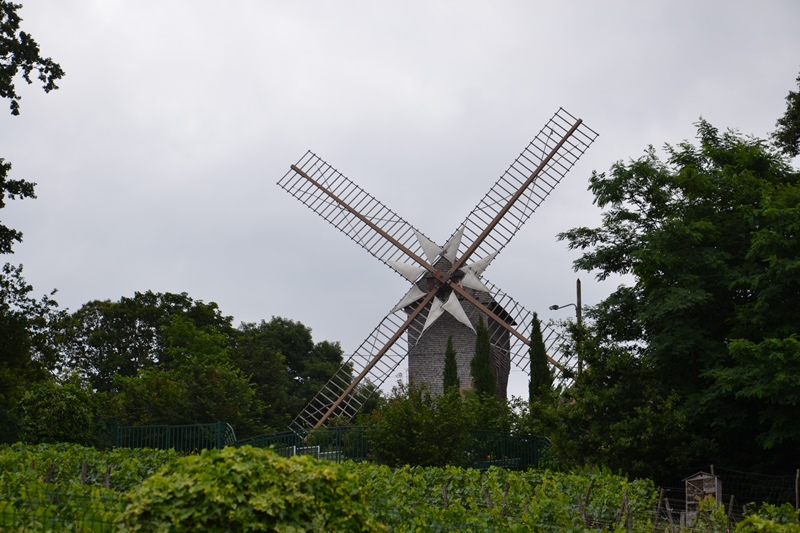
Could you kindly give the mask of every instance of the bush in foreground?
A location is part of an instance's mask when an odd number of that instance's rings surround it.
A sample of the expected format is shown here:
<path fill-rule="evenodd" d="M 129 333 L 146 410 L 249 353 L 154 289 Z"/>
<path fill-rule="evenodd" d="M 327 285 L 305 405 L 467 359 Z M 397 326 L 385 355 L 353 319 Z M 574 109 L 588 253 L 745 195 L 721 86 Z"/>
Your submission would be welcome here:
<path fill-rule="evenodd" d="M 374 519 L 359 489 L 357 477 L 338 464 L 317 461 L 307 456 L 297 456 L 287 459 L 272 451 L 246 447 L 205 451 L 201 455 L 184 457 L 149 478 L 138 488 L 128 493 L 128 503 L 123 519 L 125 532 L 158 532 L 203 531 L 207 532 L 256 531 L 302 532 L 309 531 L 345 531 L 352 532 L 383 531 L 384 527 Z"/>

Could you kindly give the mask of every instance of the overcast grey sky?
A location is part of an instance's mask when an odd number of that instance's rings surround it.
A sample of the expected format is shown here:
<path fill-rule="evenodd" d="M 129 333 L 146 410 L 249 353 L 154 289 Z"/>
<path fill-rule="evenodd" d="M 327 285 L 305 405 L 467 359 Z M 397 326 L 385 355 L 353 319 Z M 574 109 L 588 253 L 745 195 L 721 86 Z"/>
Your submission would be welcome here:
<path fill-rule="evenodd" d="M 487 271 L 486 277 L 545 320 L 567 318 L 572 310 L 548 311 L 549 304 L 574 302 L 575 278 L 582 277 L 584 304 L 596 304 L 620 283 L 571 270 L 577 256 L 554 236 L 574 226 L 598 224 L 600 213 L 586 189 L 592 170 L 605 171 L 616 160 L 639 157 L 649 144 L 676 143 L 694 136 L 693 124 L 701 116 L 717 126 L 766 137 L 785 108 L 784 99 L 800 69 L 800 1 L 509 1 L 297 2 L 177 0 L 22 0 L 23 26 L 67 72 L 59 90 L 47 95 L 34 86 L 22 88 L 21 117 L 0 110 L 0 156 L 13 164 L 12 176 L 37 182 L 38 200 L 13 201 L 0 214 L 4 223 L 24 232 L 24 241 L 6 261 L 24 264 L 25 276 L 39 294 L 58 288 L 57 301 L 73 311 L 92 299 L 118 299 L 138 291 L 186 292 L 195 299 L 215 302 L 238 323 L 282 316 L 305 323 L 318 340 L 337 340 L 351 354 L 405 292 L 409 284 L 275 185 L 309 148 L 435 240 L 442 243 L 560 105 L 600 134 L 595 144 Z M 510 393 L 524 395 L 526 377 L 512 371 Z"/>

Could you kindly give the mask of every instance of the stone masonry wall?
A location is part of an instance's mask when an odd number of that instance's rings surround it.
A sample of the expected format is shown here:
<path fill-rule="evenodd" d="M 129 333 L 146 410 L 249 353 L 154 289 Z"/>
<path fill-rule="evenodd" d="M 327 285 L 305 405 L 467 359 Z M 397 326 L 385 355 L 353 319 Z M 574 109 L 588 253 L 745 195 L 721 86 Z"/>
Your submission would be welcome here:
<path fill-rule="evenodd" d="M 459 380 L 462 389 L 473 388 L 470 363 L 474 355 L 476 334 L 445 311 L 422 335 L 422 339 L 417 339 L 415 334 L 409 329 L 409 381 L 416 384 L 426 384 L 431 391 L 439 394 L 443 392 L 444 355 L 446 350 L 448 336 L 452 335 L 456 356 Z M 484 323 L 488 325 L 492 347 L 492 356 L 497 380 L 498 398 L 506 398 L 508 380 L 510 369 L 510 341 L 508 332 L 487 317 L 469 302 L 458 298 L 473 326 L 477 329 L 479 317 L 484 315 Z M 487 293 L 467 289 L 469 293 L 489 308 L 494 304 L 491 296 Z M 427 281 L 424 277 L 418 284 L 421 290 L 427 291 Z M 437 263 L 437 268 L 449 268 L 449 264 L 441 265 Z M 422 313 L 423 321 L 429 310 L 429 306 Z M 414 308 L 407 308 L 409 312 Z"/>

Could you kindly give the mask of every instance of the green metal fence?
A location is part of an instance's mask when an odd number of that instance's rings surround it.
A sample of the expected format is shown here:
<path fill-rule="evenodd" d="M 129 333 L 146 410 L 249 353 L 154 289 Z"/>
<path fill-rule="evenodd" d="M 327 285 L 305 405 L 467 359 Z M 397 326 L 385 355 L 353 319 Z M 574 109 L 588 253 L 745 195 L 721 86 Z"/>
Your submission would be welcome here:
<path fill-rule="evenodd" d="M 173 449 L 183 452 L 190 452 L 223 447 L 237 444 L 234 428 L 229 424 L 222 422 L 208 424 L 176 425 L 120 426 L 115 427 L 113 447 L 137 448 Z"/>
<path fill-rule="evenodd" d="M 497 466 L 512 470 L 524 470 L 539 465 L 543 455 L 550 447 L 550 441 L 546 438 L 529 435 L 515 435 L 503 432 L 483 430 L 471 430 L 465 449 L 465 462 L 463 466 L 485 470 L 492 466 Z"/>
<path fill-rule="evenodd" d="M 231 445 L 239 446 L 248 445 L 264 448 L 270 447 L 283 456 L 308 455 L 337 462 L 348 460 L 363 461 L 372 459 L 367 426 L 348 426 L 324 428 L 307 432 L 297 432 L 291 431 L 261 435 L 237 441 L 234 430 L 228 423 L 218 422 L 211 424 L 181 425 L 124 426 L 115 428 L 114 447 L 173 449 L 184 452 L 192 452 Z M 504 432 L 481 430 L 470 430 L 464 449 L 464 466 L 486 470 L 493 465 L 513 470 L 522 470 L 539 465 L 551 444 L 546 438 L 527 435 L 515 435 Z"/>
<path fill-rule="evenodd" d="M 362 461 L 372 459 L 367 426 L 347 426 L 326 428 L 306 433 L 287 432 L 268 434 L 238 441 L 236 446 L 247 445 L 258 447 L 271 447 L 278 453 L 285 456 L 300 455 L 304 454 L 339 462 L 347 460 Z M 512 470 L 524 470 L 538 465 L 551 445 L 548 439 L 529 435 L 515 435 L 504 432 L 481 430 L 470 430 L 464 449 L 464 462 L 462 466 L 485 470 L 492 466 L 497 466 Z"/>
<path fill-rule="evenodd" d="M 321 428 L 313 432 L 301 433 L 291 431 L 262 435 L 238 441 L 236 446 L 249 445 L 256 447 L 271 447 L 278 453 L 284 456 L 301 455 L 311 455 L 317 458 L 326 459 L 336 462 L 341 462 L 347 460 L 362 461 L 371 459 L 366 426 L 344 426 L 342 427 Z"/>

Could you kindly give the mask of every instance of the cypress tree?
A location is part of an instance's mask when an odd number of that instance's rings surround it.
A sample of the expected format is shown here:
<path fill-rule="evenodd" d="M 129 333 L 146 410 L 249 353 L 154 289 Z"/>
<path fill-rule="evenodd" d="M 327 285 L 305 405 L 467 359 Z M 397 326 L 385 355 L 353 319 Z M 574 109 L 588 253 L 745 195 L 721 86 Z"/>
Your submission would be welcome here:
<path fill-rule="evenodd" d="M 448 339 L 445 354 L 443 385 L 443 389 L 445 392 L 454 387 L 458 390 L 460 387 L 460 382 L 458 376 L 456 357 L 456 352 L 453 346 L 452 336 L 449 336 Z"/>
<path fill-rule="evenodd" d="M 490 342 L 488 329 L 484 323 L 482 316 L 478 324 L 476 340 L 475 354 L 471 361 L 471 373 L 476 391 L 480 395 L 487 395 L 496 396 L 497 392 L 496 378 L 492 361 L 490 347 Z"/>
<path fill-rule="evenodd" d="M 541 399 L 549 393 L 553 383 L 553 378 L 552 371 L 548 363 L 545 347 L 541 330 L 541 325 L 536 312 L 533 316 L 529 348 L 530 366 L 529 398 L 529 402 L 532 403 L 537 399 Z"/>

